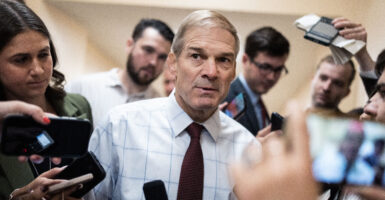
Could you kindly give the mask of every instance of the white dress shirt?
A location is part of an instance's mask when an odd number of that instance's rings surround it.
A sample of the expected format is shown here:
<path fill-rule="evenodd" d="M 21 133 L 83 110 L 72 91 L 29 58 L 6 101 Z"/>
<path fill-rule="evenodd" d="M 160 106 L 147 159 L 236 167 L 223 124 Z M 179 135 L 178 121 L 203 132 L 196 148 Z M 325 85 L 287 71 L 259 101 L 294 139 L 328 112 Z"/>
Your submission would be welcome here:
<path fill-rule="evenodd" d="M 190 137 L 184 129 L 193 121 L 182 109 L 177 103 L 173 93 L 168 97 L 140 101 L 115 107 L 109 113 L 107 118 L 100 127 L 96 128 L 90 140 L 89 150 L 93 151 L 107 172 L 106 178 L 93 190 L 93 196 L 97 199 L 144 199 L 144 194 L 142 188 L 144 183 L 159 179 L 163 181 L 170 200 L 176 199 L 182 162 L 190 142 Z M 233 186 L 228 177 L 228 165 L 235 159 L 240 159 L 244 149 L 252 142 L 260 148 L 260 144 L 247 129 L 218 110 L 202 124 L 205 128 L 202 133 L 201 140 L 204 162 L 204 180 L 203 199 L 228 199 L 233 198 Z"/>
<path fill-rule="evenodd" d="M 82 77 L 79 79 L 68 83 L 65 88 L 68 92 L 81 94 L 83 96 L 88 100 L 91 106 L 92 111 L 93 123 L 95 127 L 99 125 L 106 116 L 106 115 L 110 109 L 118 105 L 145 99 L 160 97 L 160 94 L 150 87 L 144 92 L 128 95 L 128 92 L 124 90 L 123 86 L 118 76 L 118 68 L 114 68 L 109 71 L 89 75 Z"/>

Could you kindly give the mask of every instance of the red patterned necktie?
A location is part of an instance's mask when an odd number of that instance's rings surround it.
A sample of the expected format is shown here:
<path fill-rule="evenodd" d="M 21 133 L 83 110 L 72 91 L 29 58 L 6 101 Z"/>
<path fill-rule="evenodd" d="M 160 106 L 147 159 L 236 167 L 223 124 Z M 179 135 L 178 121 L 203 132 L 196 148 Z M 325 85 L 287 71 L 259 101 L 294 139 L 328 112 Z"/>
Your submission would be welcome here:
<path fill-rule="evenodd" d="M 261 97 L 260 97 L 258 102 L 260 106 L 261 110 L 262 119 L 263 127 L 261 127 L 261 129 L 265 127 L 266 127 L 266 126 L 268 122 L 268 116 L 266 108 Z"/>
<path fill-rule="evenodd" d="M 200 142 L 200 137 L 203 127 L 203 126 L 198 124 L 194 122 L 187 127 L 187 131 L 191 138 L 190 144 L 187 150 L 183 160 L 180 176 L 179 183 L 177 199 L 180 200 L 193 200 L 202 199 L 203 193 L 204 168 L 203 161 L 203 156 L 201 147 Z"/>

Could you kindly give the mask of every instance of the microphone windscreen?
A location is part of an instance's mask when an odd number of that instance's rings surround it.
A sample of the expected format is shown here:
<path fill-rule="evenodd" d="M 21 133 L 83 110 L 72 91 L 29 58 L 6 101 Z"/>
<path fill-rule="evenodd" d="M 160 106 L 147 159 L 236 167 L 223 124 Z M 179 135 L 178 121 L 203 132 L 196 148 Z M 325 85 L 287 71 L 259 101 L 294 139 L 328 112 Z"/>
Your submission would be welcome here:
<path fill-rule="evenodd" d="M 143 189 L 145 197 L 146 200 L 168 200 L 168 199 L 165 187 L 163 181 L 159 180 L 153 180 L 155 181 L 148 182 L 143 185 Z"/>

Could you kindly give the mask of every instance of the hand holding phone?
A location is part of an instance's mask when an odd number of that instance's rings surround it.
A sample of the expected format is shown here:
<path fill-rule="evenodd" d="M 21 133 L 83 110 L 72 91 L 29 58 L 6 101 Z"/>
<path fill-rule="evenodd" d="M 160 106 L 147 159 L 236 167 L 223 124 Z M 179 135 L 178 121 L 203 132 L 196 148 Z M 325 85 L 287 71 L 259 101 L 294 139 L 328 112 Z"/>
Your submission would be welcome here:
<path fill-rule="evenodd" d="M 275 112 L 274 111 L 271 115 L 271 122 L 272 126 L 271 127 L 271 131 L 282 130 L 282 128 L 284 121 L 284 117 L 282 117 L 279 113 Z"/>
<path fill-rule="evenodd" d="M 243 93 L 239 93 L 227 106 L 223 108 L 223 112 L 230 117 L 236 120 L 239 119 L 246 110 L 246 103 L 245 98 Z"/>
<path fill-rule="evenodd" d="M 332 19 L 325 17 L 321 17 L 319 21 L 316 24 L 312 26 L 310 30 L 305 33 L 304 38 L 323 45 L 328 46 L 330 45 L 338 34 L 338 31 L 331 22 L 332 22 Z"/>
<path fill-rule="evenodd" d="M 363 185 L 367 186 L 374 185 L 385 187 L 385 126 L 374 122 L 365 122 L 341 118 L 328 118 L 316 115 L 312 115 L 308 117 L 308 127 L 310 135 L 310 140 L 311 154 L 313 158 L 313 175 L 317 181 L 331 185 Z"/>
<path fill-rule="evenodd" d="M 47 193 L 48 194 L 50 195 L 55 194 L 71 187 L 74 186 L 90 181 L 94 178 L 93 177 L 92 173 L 89 173 L 84 175 L 68 180 L 64 180 L 63 182 L 50 186 Z"/>
<path fill-rule="evenodd" d="M 3 153 L 7 155 L 18 155 L 16 156 L 24 155 L 28 156 L 34 154 L 50 157 L 78 157 L 85 154 L 87 152 L 88 144 L 92 129 L 91 123 L 87 120 L 63 117 L 55 118 L 50 118 L 51 123 L 47 125 L 44 125 L 37 122 L 30 116 L 18 115 L 11 115 L 6 117 L 3 123 L 1 146 Z"/>
<path fill-rule="evenodd" d="M 86 194 L 105 178 L 106 174 L 104 169 L 103 168 L 100 164 L 96 157 L 92 152 L 88 152 L 88 153 L 80 158 L 76 159 L 72 164 L 67 167 L 61 172 L 54 177 L 56 179 L 63 179 L 67 180 L 75 178 L 85 174 L 91 173 L 93 177 L 94 178 L 90 181 L 84 183 L 82 188 L 74 192 L 69 196 L 71 196 L 75 198 L 80 198 L 84 196 Z"/>

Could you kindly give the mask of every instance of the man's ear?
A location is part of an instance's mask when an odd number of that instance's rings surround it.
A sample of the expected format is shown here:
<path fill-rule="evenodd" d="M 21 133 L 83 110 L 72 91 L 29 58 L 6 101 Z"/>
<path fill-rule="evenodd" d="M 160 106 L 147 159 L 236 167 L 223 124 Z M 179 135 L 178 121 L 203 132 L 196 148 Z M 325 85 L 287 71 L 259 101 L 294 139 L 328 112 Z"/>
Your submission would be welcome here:
<path fill-rule="evenodd" d="M 170 52 L 168 55 L 167 62 L 166 60 L 167 66 L 168 66 L 171 73 L 172 74 L 176 76 L 177 75 L 176 71 L 177 73 L 177 62 L 176 55 L 174 53 Z"/>
<path fill-rule="evenodd" d="M 126 46 L 125 50 L 126 48 L 126 53 L 129 54 L 131 52 L 134 45 L 134 42 L 132 38 L 129 38 L 126 42 Z"/>
<path fill-rule="evenodd" d="M 244 55 L 243 53 L 242 59 L 242 63 L 245 64 L 248 62 L 249 62 L 249 56 L 245 53 Z"/>

